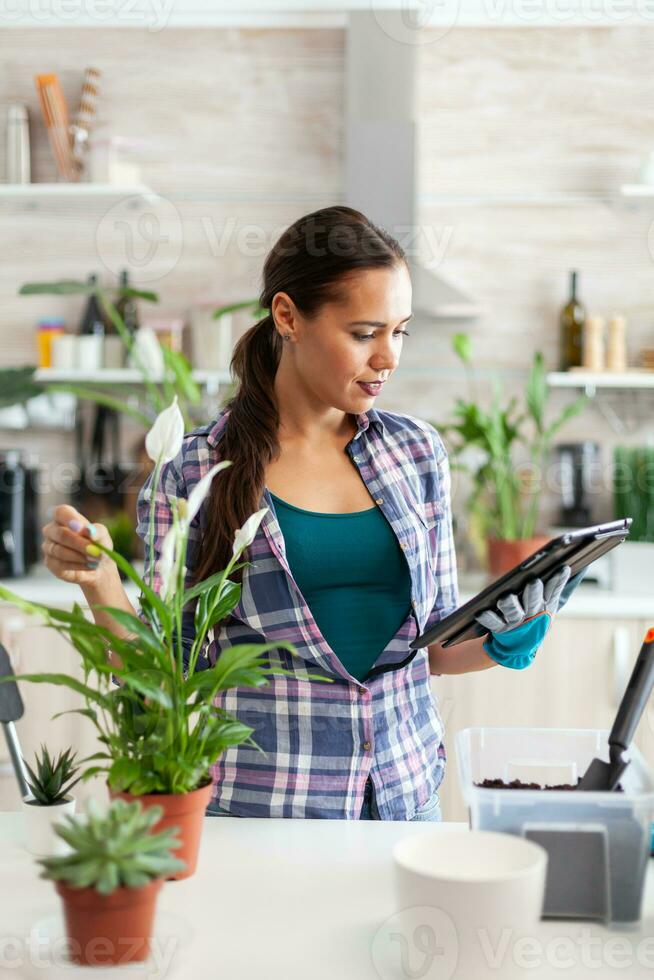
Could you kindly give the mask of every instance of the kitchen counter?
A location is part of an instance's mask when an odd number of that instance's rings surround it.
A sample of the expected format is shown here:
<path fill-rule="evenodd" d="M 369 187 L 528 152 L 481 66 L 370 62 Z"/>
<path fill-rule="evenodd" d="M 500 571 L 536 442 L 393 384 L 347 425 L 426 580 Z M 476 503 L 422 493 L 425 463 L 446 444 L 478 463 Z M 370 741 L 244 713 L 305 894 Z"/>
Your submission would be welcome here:
<path fill-rule="evenodd" d="M 43 565 L 35 565 L 29 574 L 21 578 L 8 578 L 0 579 L 0 585 L 28 601 L 63 608 L 70 608 L 76 601 L 82 606 L 86 605 L 85 599 L 81 589 L 78 585 L 65 582 L 57 578 Z M 130 599 L 134 604 L 138 597 L 138 590 L 134 584 L 129 580 L 123 583 Z M 137 565 L 137 569 L 140 573 L 143 569 Z"/>
<path fill-rule="evenodd" d="M 0 813 L 0 876 L 11 885 L 11 901 L 6 893 L 1 901 L 3 936 L 12 938 L 11 948 L 5 947 L 3 962 L 22 980 L 84 976 L 170 978 L 208 975 L 240 980 L 405 980 L 410 976 L 433 980 L 512 980 L 519 978 L 615 978 L 628 975 L 631 980 L 645 980 L 654 968 L 654 861 L 648 870 L 643 921 L 629 932 L 577 920 L 543 920 L 529 938 L 512 934 L 510 922 L 503 938 L 492 936 L 474 949 L 459 949 L 448 931 L 428 944 L 415 945 L 415 913 L 396 913 L 393 891 L 392 847 L 409 833 L 436 833 L 446 848 L 448 833 L 466 828 L 461 823 L 443 823 L 224 818 L 206 818 L 197 873 L 193 878 L 165 884 L 158 900 L 154 947 L 160 958 L 140 967 L 121 966 L 93 972 L 64 965 L 44 967 L 51 945 L 39 946 L 40 962 L 31 962 L 38 935 L 61 936 L 60 904 L 52 883 L 39 879 L 36 861 L 22 848 L 22 813 Z M 401 961 L 403 947 L 409 952 L 411 967 Z M 432 950 L 431 966 L 425 962 L 425 947 Z M 19 955 L 25 962 L 15 969 Z"/>
<path fill-rule="evenodd" d="M 568 603 L 561 611 L 562 616 L 573 618 L 608 619 L 654 619 L 654 596 L 619 593 L 591 584 L 582 583 L 576 590 Z M 84 596 L 78 586 L 58 580 L 44 566 L 38 565 L 27 577 L 14 579 L 0 579 L 0 585 L 31 601 L 59 607 L 71 607 L 75 600 L 84 606 Z M 488 582 L 484 576 L 462 576 L 459 584 L 461 605 L 472 597 Z M 131 601 L 135 605 L 138 598 L 138 592 L 131 580 L 123 584 Z"/>

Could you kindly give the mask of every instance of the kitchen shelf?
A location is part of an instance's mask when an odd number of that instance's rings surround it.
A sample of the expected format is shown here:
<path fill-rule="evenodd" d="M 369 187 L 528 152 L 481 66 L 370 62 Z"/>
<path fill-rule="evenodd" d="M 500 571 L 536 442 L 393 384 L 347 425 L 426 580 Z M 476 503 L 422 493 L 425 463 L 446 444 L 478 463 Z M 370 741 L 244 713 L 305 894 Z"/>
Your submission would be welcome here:
<path fill-rule="evenodd" d="M 547 381 L 550 387 L 573 388 L 582 388 L 591 398 L 598 388 L 629 390 L 633 389 L 654 388 L 654 370 L 633 369 L 622 372 L 611 372 L 607 371 L 597 372 L 578 370 L 573 370 L 565 372 L 552 372 L 547 375 Z"/>
<path fill-rule="evenodd" d="M 83 371 L 53 368 L 41 368 L 34 373 L 34 380 L 42 384 L 55 383 L 90 384 L 108 385 L 123 384 L 138 385 L 144 383 L 142 374 L 139 370 L 131 368 L 106 368 L 93 371 Z M 223 383 L 230 383 L 232 379 L 229 371 L 207 370 L 197 369 L 192 372 L 193 379 L 200 385 L 205 385 L 211 388 Z M 162 379 L 152 378 L 153 383 L 161 383 Z"/>
<path fill-rule="evenodd" d="M 634 199 L 645 199 L 654 200 L 654 184 L 626 184 L 621 186 L 620 192 L 623 198 Z"/>
<path fill-rule="evenodd" d="M 545 191 L 533 193 L 506 192 L 474 194 L 451 193 L 439 194 L 419 194 L 419 204 L 425 206 L 478 206 L 482 207 L 503 206 L 558 206 L 562 207 L 600 205 L 612 206 L 615 202 L 615 196 L 605 192 L 584 193 Z"/>
<path fill-rule="evenodd" d="M 62 201 L 100 199 L 136 199 L 142 201 L 155 201 L 160 197 L 145 184 L 120 184 L 77 182 L 37 183 L 25 184 L 0 184 L 0 202 L 23 202 L 34 207 L 44 201 Z"/>
<path fill-rule="evenodd" d="M 635 431 L 644 422 L 651 420 L 654 410 L 654 372 L 641 369 L 632 369 L 622 372 L 573 370 L 566 372 L 552 372 L 547 375 L 547 384 L 552 388 L 582 390 L 617 435 Z"/>

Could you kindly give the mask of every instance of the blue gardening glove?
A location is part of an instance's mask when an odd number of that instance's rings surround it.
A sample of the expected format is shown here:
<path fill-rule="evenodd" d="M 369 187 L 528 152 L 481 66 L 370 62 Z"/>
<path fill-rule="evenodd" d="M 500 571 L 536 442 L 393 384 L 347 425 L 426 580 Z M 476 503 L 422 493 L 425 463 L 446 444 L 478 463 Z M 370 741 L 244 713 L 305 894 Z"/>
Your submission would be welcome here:
<path fill-rule="evenodd" d="M 544 583 L 540 577 L 530 581 L 523 590 L 521 603 L 517 595 L 511 594 L 497 601 L 498 612 L 487 610 L 477 616 L 476 621 L 491 632 L 482 646 L 489 656 L 499 664 L 512 669 L 522 669 L 530 665 L 549 628 L 552 618 L 558 610 L 563 592 L 571 573 L 571 566 L 565 565 Z"/>
<path fill-rule="evenodd" d="M 569 579 L 562 592 L 560 597 L 557 611 L 561 609 L 566 604 L 572 593 L 578 586 L 585 576 L 589 566 L 587 565 L 578 573 Z"/>

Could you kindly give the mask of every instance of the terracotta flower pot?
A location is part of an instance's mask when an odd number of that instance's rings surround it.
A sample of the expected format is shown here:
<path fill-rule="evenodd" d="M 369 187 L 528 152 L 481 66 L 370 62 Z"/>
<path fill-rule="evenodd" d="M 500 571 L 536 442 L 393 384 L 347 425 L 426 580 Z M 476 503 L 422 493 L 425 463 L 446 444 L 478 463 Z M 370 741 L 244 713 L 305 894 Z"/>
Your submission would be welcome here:
<path fill-rule="evenodd" d="M 531 538 L 514 540 L 508 540 L 489 538 L 488 543 L 489 568 L 492 575 L 496 578 L 504 574 L 535 552 L 551 539 L 546 536 L 536 536 Z"/>
<path fill-rule="evenodd" d="M 102 895 L 92 888 L 74 888 L 61 881 L 55 881 L 55 887 L 63 902 L 70 958 L 74 963 L 96 966 L 143 961 L 149 956 L 157 895 L 163 883 L 163 878 L 157 878 L 141 888 L 120 887 L 108 895 Z"/>
<path fill-rule="evenodd" d="M 164 808 L 164 815 L 151 829 L 152 834 L 173 827 L 179 827 L 179 837 L 182 843 L 174 852 L 174 856 L 186 862 L 186 869 L 171 875 L 168 880 L 179 880 L 193 875 L 196 869 L 201 835 L 204 823 L 205 811 L 212 794 L 212 782 L 204 786 L 191 792 L 180 794 L 149 794 L 138 796 L 125 792 L 116 792 L 108 787 L 111 799 L 118 797 L 129 802 L 139 801 L 143 807 L 158 805 Z"/>

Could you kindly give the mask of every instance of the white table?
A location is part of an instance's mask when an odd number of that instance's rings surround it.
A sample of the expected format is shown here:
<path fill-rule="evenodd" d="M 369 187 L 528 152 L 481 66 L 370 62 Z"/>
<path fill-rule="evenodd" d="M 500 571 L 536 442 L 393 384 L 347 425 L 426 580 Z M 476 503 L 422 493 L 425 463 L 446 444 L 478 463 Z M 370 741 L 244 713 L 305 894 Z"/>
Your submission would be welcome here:
<path fill-rule="evenodd" d="M 215 978 L 219 980 L 404 980 L 472 980 L 520 978 L 651 978 L 654 967 L 654 859 L 649 867 L 644 917 L 637 929 L 625 932 L 582 921 L 541 921 L 535 935 L 517 945 L 518 936 L 505 936 L 508 942 L 500 968 L 481 948 L 463 952 L 447 947 L 423 970 L 424 958 L 412 945 L 414 921 L 408 912 L 396 913 L 393 891 L 392 847 L 405 834 L 440 833 L 446 848 L 448 833 L 466 828 L 460 823 L 444 823 L 216 818 L 206 818 L 198 869 L 194 878 L 164 884 L 158 901 L 155 938 L 161 959 L 141 966 L 94 969 L 30 964 L 26 939 L 37 921 L 60 919 L 60 905 L 52 883 L 38 878 L 38 866 L 22 846 L 22 813 L 0 813 L 0 920 L 3 936 L 15 937 L 13 946 L 3 948 L 0 968 L 10 966 L 7 975 L 20 980 L 91 976 L 96 980 L 118 977 Z M 410 973 L 402 969 L 400 955 L 404 935 L 411 954 Z M 476 969 L 462 971 L 461 959 L 473 956 Z M 18 969 L 13 965 L 20 953 L 26 962 Z"/>

